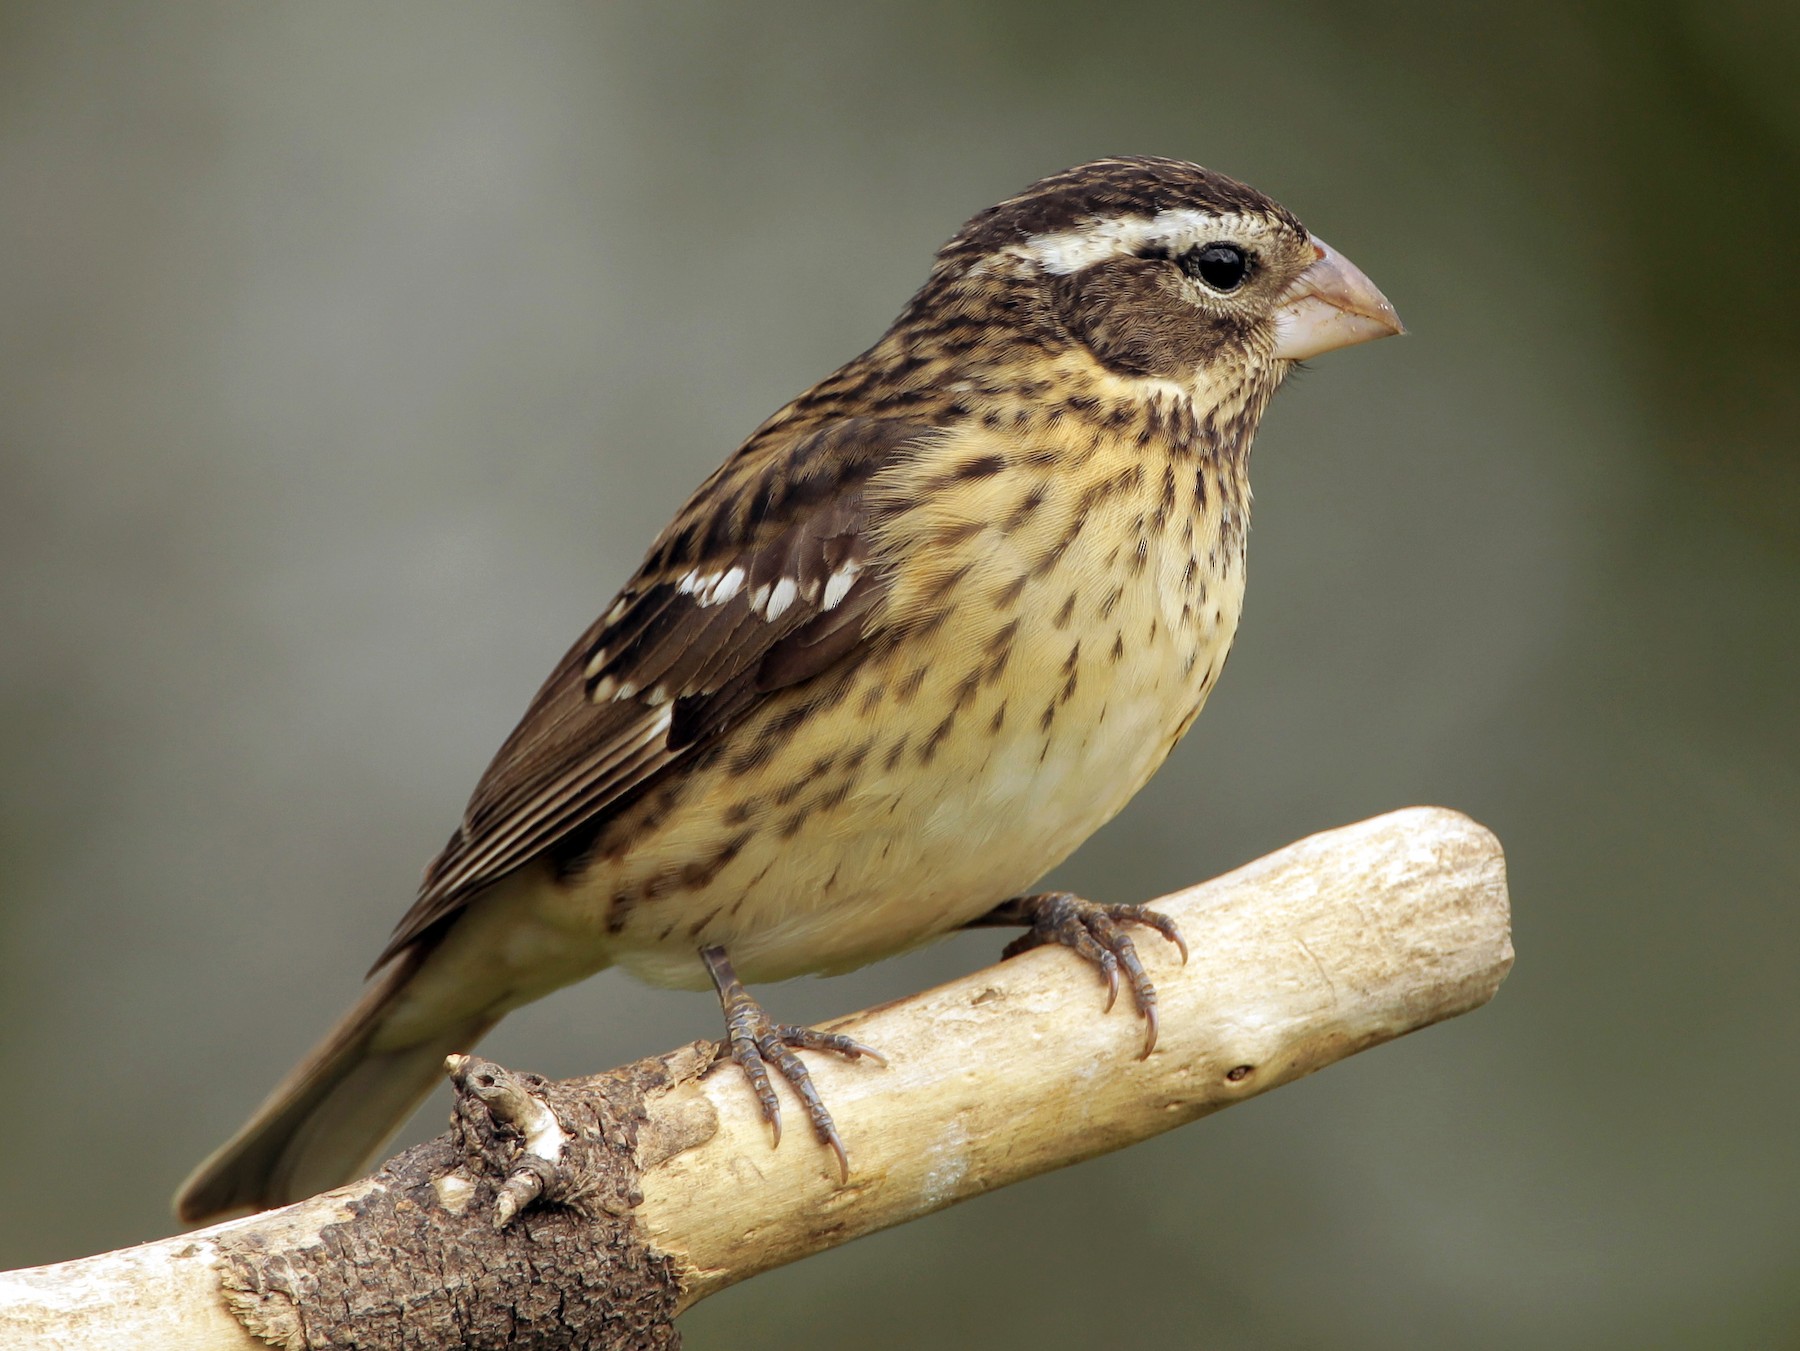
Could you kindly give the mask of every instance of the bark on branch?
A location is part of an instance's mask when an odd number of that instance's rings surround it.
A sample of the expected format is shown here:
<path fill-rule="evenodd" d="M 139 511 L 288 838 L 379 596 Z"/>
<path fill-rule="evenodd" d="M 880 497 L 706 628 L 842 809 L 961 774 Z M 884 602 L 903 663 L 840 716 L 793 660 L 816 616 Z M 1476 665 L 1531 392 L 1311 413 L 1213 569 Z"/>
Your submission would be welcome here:
<path fill-rule="evenodd" d="M 454 1130 L 393 1160 L 375 1177 L 297 1205 L 136 1248 L 0 1276 L 0 1344 L 14 1351 L 60 1348 L 225 1348 L 675 1346 L 674 1314 L 732 1283 L 852 1238 L 1153 1135 L 1288 1082 L 1343 1057 L 1486 1003 L 1512 964 L 1503 858 L 1492 835 L 1457 812 L 1419 807 L 1309 838 L 1227 875 L 1156 902 L 1181 925 L 1194 954 L 1187 967 L 1153 934 L 1138 945 L 1161 995 L 1162 1041 L 1147 1061 L 1128 997 L 1103 1017 L 1098 976 L 1068 951 L 1043 949 L 835 1025 L 890 1056 L 887 1070 L 814 1056 L 810 1064 L 850 1149 L 854 1174 L 840 1186 L 834 1159 L 798 1125 L 777 1151 L 735 1071 L 706 1075 L 710 1043 L 585 1079 L 552 1084 L 472 1060 L 457 1066 L 462 1089 Z"/>

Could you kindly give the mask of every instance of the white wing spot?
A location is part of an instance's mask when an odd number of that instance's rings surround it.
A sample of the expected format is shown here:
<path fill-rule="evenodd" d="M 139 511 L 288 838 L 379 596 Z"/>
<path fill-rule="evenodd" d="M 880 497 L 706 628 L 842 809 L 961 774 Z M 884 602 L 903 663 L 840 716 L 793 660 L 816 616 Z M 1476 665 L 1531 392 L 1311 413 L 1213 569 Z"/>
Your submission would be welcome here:
<path fill-rule="evenodd" d="M 596 703 L 602 703 L 614 698 L 619 685 L 613 676 L 607 676 L 596 682 L 591 693 L 591 700 Z M 593 673 L 590 669 L 590 678 Z"/>
<path fill-rule="evenodd" d="M 711 605 L 722 604 L 736 596 L 742 588 L 745 578 L 745 570 L 741 567 L 733 567 L 720 577 L 712 588 L 705 603 Z"/>
<path fill-rule="evenodd" d="M 734 567 L 724 572 L 701 573 L 698 569 L 691 569 L 677 581 L 677 593 L 692 595 L 700 606 L 704 608 L 724 603 L 732 598 L 741 590 L 745 577 L 743 567 Z"/>
<path fill-rule="evenodd" d="M 824 589 L 822 608 L 829 611 L 840 603 L 848 592 L 863 569 L 859 562 L 852 560 L 841 565 L 829 578 Z"/>
<path fill-rule="evenodd" d="M 791 577 L 783 577 L 774 586 L 767 600 L 765 616 L 771 622 L 777 619 L 791 607 L 799 595 L 798 586 Z"/>

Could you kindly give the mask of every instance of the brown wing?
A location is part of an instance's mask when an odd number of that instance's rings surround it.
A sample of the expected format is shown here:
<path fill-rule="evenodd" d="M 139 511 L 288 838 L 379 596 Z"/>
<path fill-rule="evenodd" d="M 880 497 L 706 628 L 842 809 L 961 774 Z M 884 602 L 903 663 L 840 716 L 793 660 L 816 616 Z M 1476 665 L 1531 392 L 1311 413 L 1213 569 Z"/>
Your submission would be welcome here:
<path fill-rule="evenodd" d="M 929 429 L 916 424 L 845 418 L 798 438 L 761 435 L 707 480 L 676 517 L 608 611 L 563 658 L 479 782 L 458 831 L 427 872 L 418 899 L 398 925 L 376 968 L 462 908 L 467 899 L 714 739 L 770 692 L 805 681 L 832 667 L 868 638 L 885 587 L 869 550 L 870 520 L 863 491 L 871 476 Z"/>

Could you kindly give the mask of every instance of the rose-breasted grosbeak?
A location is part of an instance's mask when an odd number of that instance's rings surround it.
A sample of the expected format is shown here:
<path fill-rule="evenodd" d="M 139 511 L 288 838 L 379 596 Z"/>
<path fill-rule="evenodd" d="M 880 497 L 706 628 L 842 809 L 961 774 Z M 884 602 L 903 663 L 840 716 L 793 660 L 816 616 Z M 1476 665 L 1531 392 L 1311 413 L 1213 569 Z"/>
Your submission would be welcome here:
<path fill-rule="evenodd" d="M 1022 946 L 1061 941 L 1097 961 L 1114 990 L 1123 966 L 1154 1046 L 1154 993 L 1121 926 L 1143 922 L 1180 941 L 1166 917 L 1058 894 L 1009 900 L 1122 808 L 1195 719 L 1226 659 L 1243 598 L 1250 440 L 1268 400 L 1296 360 L 1402 330 L 1378 289 L 1283 208 L 1248 186 L 1186 162 L 1121 157 L 1055 174 L 970 220 L 939 252 L 929 278 L 880 341 L 766 420 L 684 505 L 633 578 L 554 671 L 476 788 L 467 812 L 381 956 L 364 997 L 237 1135 L 195 1173 L 177 1199 L 184 1218 L 286 1202 L 351 1178 L 431 1086 L 448 1051 L 466 1050 L 507 1011 L 614 963 L 658 985 L 720 988 L 731 1054 L 746 1071 L 779 1135 L 771 1066 L 798 1090 L 822 1140 L 844 1152 L 794 1047 L 873 1054 L 844 1038 L 771 1023 L 738 982 L 850 968 L 972 923 L 1026 923 Z"/>

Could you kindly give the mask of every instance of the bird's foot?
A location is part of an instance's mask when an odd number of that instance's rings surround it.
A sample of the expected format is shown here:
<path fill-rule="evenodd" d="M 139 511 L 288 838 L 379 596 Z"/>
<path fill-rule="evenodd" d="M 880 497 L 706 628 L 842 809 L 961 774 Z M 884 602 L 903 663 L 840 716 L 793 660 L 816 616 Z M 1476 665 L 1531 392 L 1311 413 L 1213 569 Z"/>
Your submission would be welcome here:
<path fill-rule="evenodd" d="M 832 1052 L 853 1060 L 867 1058 L 884 1067 L 887 1062 L 878 1052 L 846 1036 L 793 1025 L 775 1023 L 741 983 L 723 949 L 715 946 L 699 950 L 715 984 L 726 1020 L 727 1036 L 719 1045 L 718 1060 L 731 1059 L 740 1067 L 758 1098 L 763 1117 L 772 1128 L 774 1145 L 778 1147 L 783 1130 L 780 1104 L 769 1073 L 771 1069 L 788 1082 L 805 1107 L 818 1139 L 835 1153 L 843 1182 L 849 1179 L 849 1158 L 835 1125 L 803 1062 L 794 1052 L 800 1049 Z"/>
<path fill-rule="evenodd" d="M 1185 965 L 1189 948 L 1173 920 L 1143 905 L 1107 905 L 1091 902 L 1066 892 L 1052 892 L 1011 899 L 979 920 L 979 924 L 1027 924 L 1028 931 L 1003 949 L 1003 960 L 1048 943 L 1066 946 L 1098 966 L 1107 983 L 1107 1012 L 1114 1006 L 1119 992 L 1121 967 L 1131 988 L 1135 1004 L 1146 1025 L 1146 1042 L 1141 1058 L 1147 1058 L 1157 1043 L 1159 1026 L 1156 991 L 1123 925 L 1136 924 L 1152 928 L 1178 947 Z"/>

